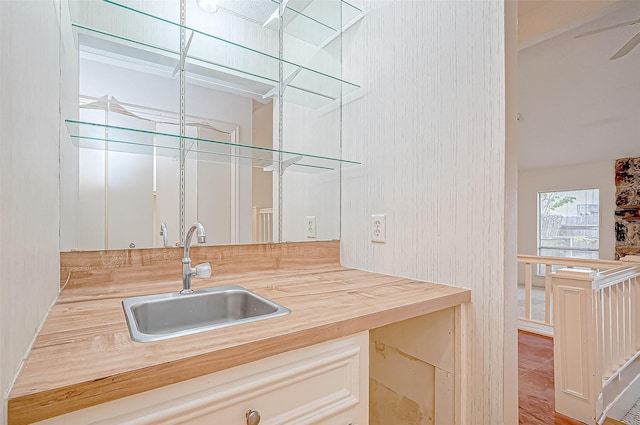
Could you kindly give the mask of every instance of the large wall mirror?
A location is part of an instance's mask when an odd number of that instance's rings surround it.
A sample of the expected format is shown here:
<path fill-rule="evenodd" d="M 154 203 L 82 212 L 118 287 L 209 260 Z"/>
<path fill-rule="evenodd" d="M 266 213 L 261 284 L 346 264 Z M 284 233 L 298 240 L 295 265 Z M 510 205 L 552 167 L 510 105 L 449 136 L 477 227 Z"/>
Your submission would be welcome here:
<path fill-rule="evenodd" d="M 342 168 L 357 165 L 357 160 L 341 158 L 341 108 L 346 95 L 359 91 L 359 85 L 342 79 L 342 34 L 362 17 L 361 10 L 341 0 L 168 0 L 164 1 L 104 0 L 70 0 L 69 7 L 78 69 L 65 77 L 77 80 L 77 100 L 66 120 L 61 139 L 61 251 L 180 246 L 184 228 L 199 220 L 207 231 L 209 245 L 340 239 L 340 177 Z M 167 231 L 160 235 L 163 223 Z"/>

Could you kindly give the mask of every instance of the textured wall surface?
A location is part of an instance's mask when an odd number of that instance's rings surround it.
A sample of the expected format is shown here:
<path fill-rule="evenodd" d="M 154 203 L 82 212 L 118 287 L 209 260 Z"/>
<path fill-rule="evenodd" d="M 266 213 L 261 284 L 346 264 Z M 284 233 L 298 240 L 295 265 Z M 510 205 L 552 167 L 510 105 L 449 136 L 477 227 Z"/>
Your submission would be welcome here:
<path fill-rule="evenodd" d="M 0 239 L 3 245 L 0 260 L 0 389 L 3 399 L 0 411 L 0 424 L 6 422 L 6 394 L 36 331 L 57 293 L 59 269 L 58 243 L 59 215 L 58 167 L 59 101 L 59 0 L 34 2 L 0 1 L 0 52 L 2 63 L 0 78 L 0 143 L 2 150 L 0 157 Z"/>
<path fill-rule="evenodd" d="M 363 83 L 362 97 L 344 106 L 343 156 L 363 161 L 363 166 L 343 171 L 341 251 L 343 265 L 384 273 L 465 287 L 472 289 L 472 303 L 463 315 L 467 323 L 463 341 L 461 406 L 463 424 L 515 424 L 513 384 L 517 372 L 514 361 L 505 362 L 505 356 L 517 356 L 514 343 L 515 328 L 505 322 L 516 318 L 511 306 L 516 299 L 505 299 L 505 273 L 514 273 L 506 267 L 506 256 L 513 257 L 516 230 L 511 216 L 506 231 L 506 211 L 515 211 L 515 196 L 507 194 L 507 177 L 513 180 L 513 169 L 506 170 L 505 115 L 505 43 L 503 2 L 494 1 L 376 1 L 360 3 L 365 9 L 365 19 L 344 36 L 344 76 Z M 387 244 L 370 243 L 369 220 L 370 214 L 386 214 Z"/>
<path fill-rule="evenodd" d="M 518 131 L 517 110 L 519 102 L 518 81 L 518 2 L 506 1 L 504 5 L 505 9 L 505 65 L 506 93 L 505 112 L 506 134 L 505 177 L 504 227 L 503 237 L 504 243 L 504 279 L 502 283 L 504 290 L 504 342 L 503 346 L 504 360 L 504 384 L 503 388 L 504 412 L 503 423 L 508 424 L 515 424 L 519 421 L 518 400 L 518 381 L 514 375 L 518 368 L 518 347 L 517 318 L 517 286 L 513 284 L 517 278 L 517 238 L 514 232 L 518 226 Z"/>
<path fill-rule="evenodd" d="M 640 158 L 622 158 L 615 161 L 616 208 L 615 213 L 616 253 L 616 259 L 628 255 L 636 255 L 640 254 Z"/>

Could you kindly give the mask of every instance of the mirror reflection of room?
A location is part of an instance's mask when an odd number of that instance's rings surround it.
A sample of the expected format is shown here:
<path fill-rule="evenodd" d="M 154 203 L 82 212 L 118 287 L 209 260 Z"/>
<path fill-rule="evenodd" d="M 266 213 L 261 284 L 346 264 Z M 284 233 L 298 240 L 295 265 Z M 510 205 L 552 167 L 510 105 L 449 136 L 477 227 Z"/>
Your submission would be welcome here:
<path fill-rule="evenodd" d="M 62 140 L 61 155 L 65 170 L 61 179 L 61 250 L 119 249 L 180 246 L 183 229 L 196 220 L 208 228 L 208 244 L 216 245 L 340 239 L 340 168 L 357 162 L 341 160 L 341 110 L 344 96 L 360 86 L 342 80 L 342 26 L 357 17 L 339 1 L 311 2 L 291 1 L 285 9 L 270 1 L 250 2 L 257 7 L 246 8 L 247 2 L 225 0 L 212 5 L 194 0 L 150 2 L 106 1 L 71 1 L 72 25 L 78 49 L 77 83 L 78 89 L 77 116 L 64 116 L 69 137 Z M 180 37 L 180 4 L 185 5 L 185 35 Z"/>
<path fill-rule="evenodd" d="M 80 98 L 79 121 L 106 125 L 91 129 L 116 142 L 105 142 L 105 149 L 79 149 L 79 248 L 162 247 L 160 225 L 166 223 L 169 246 L 179 246 L 180 194 L 180 173 L 179 150 L 162 146 L 173 146 L 170 135 L 179 135 L 179 117 L 176 111 L 176 81 L 160 76 L 103 62 L 81 58 L 80 63 Z M 262 103 L 247 97 L 219 91 L 212 88 L 187 84 L 188 109 L 185 130 L 189 152 L 186 157 L 185 176 L 185 220 L 188 224 L 199 220 L 209 231 L 211 245 L 253 243 L 253 206 L 262 215 L 273 207 L 272 174 L 258 168 L 241 166 L 230 160 L 234 143 L 272 148 L 272 100 Z M 254 242 L 272 242 L 272 235 L 261 232 L 262 239 Z M 271 228 L 271 215 L 262 223 L 263 228 Z M 115 135 L 113 127 L 132 129 Z M 203 140 L 214 140 L 227 145 L 207 143 Z M 149 225 L 158 231 L 150 233 Z M 105 225 L 96 225 L 96 221 L 103 221 Z M 117 143 L 123 138 L 126 144 Z"/>

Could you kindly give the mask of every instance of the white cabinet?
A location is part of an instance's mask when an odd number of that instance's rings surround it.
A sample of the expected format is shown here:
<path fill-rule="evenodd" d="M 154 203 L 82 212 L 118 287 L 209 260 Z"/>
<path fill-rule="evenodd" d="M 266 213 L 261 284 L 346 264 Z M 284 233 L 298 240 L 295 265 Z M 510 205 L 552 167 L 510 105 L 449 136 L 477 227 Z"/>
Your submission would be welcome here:
<path fill-rule="evenodd" d="M 301 425 L 312 424 L 335 425 L 368 425 L 368 333 L 364 332 L 356 335 L 285 353 L 241 366 L 182 382 L 39 422 L 41 424 L 75 424 L 128 425 L 159 424 L 220 425 L 247 425 L 245 415 L 248 410 L 258 411 L 261 418 L 260 425 Z"/>

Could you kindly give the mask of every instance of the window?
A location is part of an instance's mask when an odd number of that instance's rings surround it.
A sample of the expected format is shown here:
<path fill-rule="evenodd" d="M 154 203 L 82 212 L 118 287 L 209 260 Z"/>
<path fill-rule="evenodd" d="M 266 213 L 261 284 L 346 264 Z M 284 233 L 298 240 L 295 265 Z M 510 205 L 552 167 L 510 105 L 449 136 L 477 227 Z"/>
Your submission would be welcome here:
<path fill-rule="evenodd" d="M 594 189 L 554 192 L 538 192 L 538 255 L 544 256 L 570 257 L 599 259 L 599 189 Z"/>

